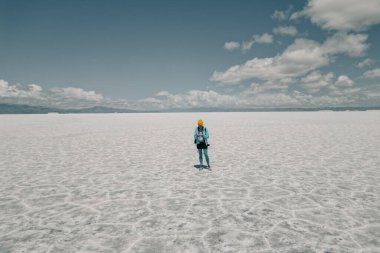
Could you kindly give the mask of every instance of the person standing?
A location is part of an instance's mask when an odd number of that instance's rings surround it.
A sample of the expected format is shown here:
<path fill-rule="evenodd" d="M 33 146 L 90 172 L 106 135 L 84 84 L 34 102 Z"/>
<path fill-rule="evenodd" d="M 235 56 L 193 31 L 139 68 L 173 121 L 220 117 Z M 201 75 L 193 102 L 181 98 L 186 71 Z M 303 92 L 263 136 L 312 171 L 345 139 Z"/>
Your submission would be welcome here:
<path fill-rule="evenodd" d="M 198 151 L 199 155 L 199 159 L 201 168 L 203 167 L 203 162 L 202 149 L 207 163 L 207 169 L 211 170 L 208 153 L 208 145 L 209 147 L 208 140 L 209 136 L 208 129 L 204 127 L 202 119 L 198 119 L 198 125 L 195 129 L 194 134 L 194 144 L 196 144 Z"/>

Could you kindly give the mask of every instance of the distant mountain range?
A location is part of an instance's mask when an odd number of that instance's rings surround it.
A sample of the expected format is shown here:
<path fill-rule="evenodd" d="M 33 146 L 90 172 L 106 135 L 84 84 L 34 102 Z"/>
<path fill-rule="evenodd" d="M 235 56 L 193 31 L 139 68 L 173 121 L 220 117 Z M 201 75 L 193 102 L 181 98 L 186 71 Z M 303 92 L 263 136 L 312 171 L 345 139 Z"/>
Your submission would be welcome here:
<path fill-rule="evenodd" d="M 324 110 L 335 111 L 357 111 L 376 110 L 380 110 L 380 106 L 356 106 L 334 107 L 302 107 L 272 108 L 268 107 L 256 108 L 214 108 L 210 107 L 194 108 L 175 109 L 161 110 L 145 110 L 143 111 L 127 109 L 107 107 L 101 106 L 96 106 L 87 108 L 75 109 L 66 109 L 49 107 L 39 106 L 34 106 L 19 104 L 0 104 L 0 114 L 37 114 L 60 113 L 66 114 L 67 113 L 131 113 L 174 112 L 266 112 L 275 111 L 279 112 L 292 111 L 320 111 Z"/>
<path fill-rule="evenodd" d="M 105 107 L 101 106 L 96 106 L 87 108 L 75 109 L 68 109 L 56 108 L 40 106 L 34 106 L 19 104 L 0 104 L 0 114 L 36 114 L 59 113 L 136 113 L 141 111 L 125 109 Z"/>
<path fill-rule="evenodd" d="M 346 106 L 344 107 L 281 107 L 268 107 L 246 108 L 215 108 L 209 107 L 199 108 L 171 109 L 165 112 L 279 112 L 302 111 L 359 111 L 376 110 L 380 110 L 380 106 L 367 106 L 369 107 L 361 106 Z"/>

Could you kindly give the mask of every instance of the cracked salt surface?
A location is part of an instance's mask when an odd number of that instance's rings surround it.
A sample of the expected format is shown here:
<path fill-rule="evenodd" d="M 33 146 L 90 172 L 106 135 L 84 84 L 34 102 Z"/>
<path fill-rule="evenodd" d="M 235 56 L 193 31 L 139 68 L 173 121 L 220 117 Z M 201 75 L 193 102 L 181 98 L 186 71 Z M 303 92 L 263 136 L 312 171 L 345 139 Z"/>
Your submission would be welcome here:
<path fill-rule="evenodd" d="M 380 155 L 380 111 L 365 112 L 249 113 L 120 114 L 94 115 L 0 115 L 0 252 L 380 252 Z M 194 169 L 198 157 L 192 138 L 194 125 L 198 118 L 203 118 L 210 131 L 210 156 L 213 172 Z"/>

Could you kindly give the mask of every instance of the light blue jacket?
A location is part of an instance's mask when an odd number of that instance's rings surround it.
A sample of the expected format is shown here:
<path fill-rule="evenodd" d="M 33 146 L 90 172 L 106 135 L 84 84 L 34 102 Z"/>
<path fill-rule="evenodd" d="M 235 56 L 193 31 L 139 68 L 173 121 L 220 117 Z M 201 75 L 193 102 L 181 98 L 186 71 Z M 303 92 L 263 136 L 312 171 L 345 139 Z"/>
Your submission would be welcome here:
<path fill-rule="evenodd" d="M 207 128 L 205 127 L 203 127 L 203 137 L 205 141 L 206 145 L 208 142 L 209 134 Z M 194 140 L 196 141 L 196 145 L 197 144 L 201 143 L 198 140 L 198 127 L 196 127 L 194 133 Z"/>

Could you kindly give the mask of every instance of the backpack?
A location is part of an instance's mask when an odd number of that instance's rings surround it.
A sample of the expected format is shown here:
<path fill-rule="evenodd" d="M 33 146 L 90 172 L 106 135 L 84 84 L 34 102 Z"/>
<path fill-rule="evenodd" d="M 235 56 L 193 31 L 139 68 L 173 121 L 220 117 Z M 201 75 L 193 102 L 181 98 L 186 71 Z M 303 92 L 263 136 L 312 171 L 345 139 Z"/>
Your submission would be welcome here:
<path fill-rule="evenodd" d="M 200 143 L 205 142 L 205 140 L 203 135 L 203 131 L 207 131 L 207 129 L 203 127 L 202 128 L 200 131 L 200 127 L 198 127 L 198 135 L 197 139 L 198 137 L 198 142 Z"/>

